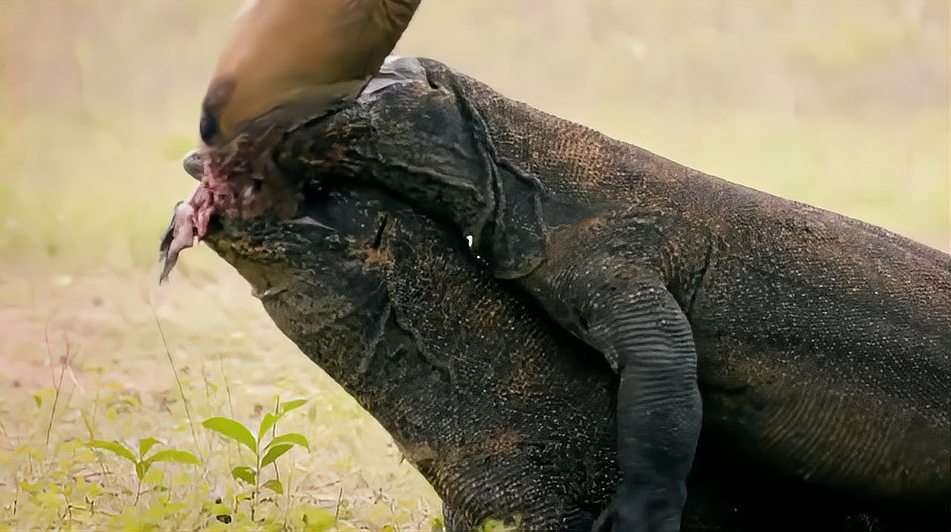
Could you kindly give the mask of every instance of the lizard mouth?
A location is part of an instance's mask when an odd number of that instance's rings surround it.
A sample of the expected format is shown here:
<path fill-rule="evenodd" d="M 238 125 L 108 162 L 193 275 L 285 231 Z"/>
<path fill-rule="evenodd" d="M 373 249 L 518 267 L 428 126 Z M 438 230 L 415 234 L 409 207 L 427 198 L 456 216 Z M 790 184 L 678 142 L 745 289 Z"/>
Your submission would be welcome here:
<path fill-rule="evenodd" d="M 175 205 L 173 216 L 160 244 L 160 259 L 163 264 L 160 283 L 166 281 L 181 252 L 207 237 L 213 228 L 212 220 L 243 220 L 263 218 L 272 215 L 281 220 L 292 220 L 305 203 L 303 193 L 284 181 L 280 173 L 269 171 L 267 157 L 260 157 L 269 140 L 266 136 L 250 144 L 245 136 L 222 148 L 206 148 L 191 150 L 183 160 L 183 167 L 187 174 L 200 182 L 189 198 Z M 299 221 L 331 229 L 310 215 Z"/>
<path fill-rule="evenodd" d="M 292 188 L 282 173 L 269 168 L 261 172 L 249 172 L 245 167 L 218 173 L 210 171 L 207 155 L 193 149 L 183 160 L 184 171 L 199 183 L 189 198 L 178 203 L 160 244 L 160 259 L 163 264 L 159 282 L 165 282 L 177 263 L 180 252 L 205 239 L 214 247 L 250 237 L 257 239 L 287 231 L 302 232 L 313 247 L 340 246 L 342 234 L 364 239 L 373 248 L 379 247 L 389 227 L 387 217 L 378 214 L 385 201 L 383 192 L 364 189 L 345 189 L 315 180 Z"/>

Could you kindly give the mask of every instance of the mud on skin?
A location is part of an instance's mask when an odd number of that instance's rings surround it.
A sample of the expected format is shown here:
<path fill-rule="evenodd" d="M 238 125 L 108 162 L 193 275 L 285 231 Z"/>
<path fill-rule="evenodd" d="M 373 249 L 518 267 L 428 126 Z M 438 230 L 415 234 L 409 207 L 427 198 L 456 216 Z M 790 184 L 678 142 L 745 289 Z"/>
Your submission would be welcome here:
<path fill-rule="evenodd" d="M 889 513 L 906 527 L 947 529 L 950 524 L 951 403 L 951 256 L 869 224 L 726 182 L 505 98 L 479 82 L 429 60 L 406 60 L 382 75 L 402 80 L 366 95 L 336 115 L 311 121 L 289 133 L 275 161 L 300 186 L 331 182 L 382 186 L 454 228 L 456 238 L 472 234 L 475 251 L 488 262 L 496 276 L 514 281 L 564 327 L 595 347 L 627 376 L 650 386 L 621 387 L 621 455 L 627 473 L 621 508 L 635 508 L 633 519 L 657 527 L 671 526 L 682 491 L 676 482 L 688 468 L 699 415 L 694 386 L 703 394 L 703 436 L 752 483 L 777 478 L 855 506 Z M 638 491 L 661 494 L 662 515 L 648 515 Z"/>
<path fill-rule="evenodd" d="M 617 378 L 592 350 L 554 326 L 529 302 L 501 286 L 464 249 L 454 234 L 385 195 L 370 190 L 325 193 L 311 190 L 302 197 L 293 216 L 282 222 L 272 214 L 257 217 L 215 214 L 205 240 L 246 278 L 276 324 L 311 358 L 358 400 L 393 436 L 400 449 L 442 496 L 449 530 L 466 530 L 488 517 L 503 519 L 519 515 L 526 530 L 587 530 L 610 499 L 617 483 L 614 408 Z M 809 494 L 788 491 L 782 484 L 749 486 L 733 482 L 733 469 L 716 467 L 718 460 L 702 458 L 693 479 L 683 527 L 686 531 L 831 529 L 857 531 L 886 530 L 877 518 L 866 515 L 850 515 Z M 284 186 L 287 178 L 262 174 L 267 186 Z"/>

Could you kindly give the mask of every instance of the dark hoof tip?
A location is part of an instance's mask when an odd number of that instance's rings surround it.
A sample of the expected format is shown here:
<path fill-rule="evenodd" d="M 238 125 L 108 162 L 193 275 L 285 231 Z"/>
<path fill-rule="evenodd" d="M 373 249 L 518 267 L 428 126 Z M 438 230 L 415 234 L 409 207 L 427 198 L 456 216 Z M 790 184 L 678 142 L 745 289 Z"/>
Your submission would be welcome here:
<path fill-rule="evenodd" d="M 200 121 L 199 128 L 201 139 L 207 145 L 211 145 L 217 135 L 220 131 L 218 122 L 216 118 L 206 111 L 203 111 Z"/>

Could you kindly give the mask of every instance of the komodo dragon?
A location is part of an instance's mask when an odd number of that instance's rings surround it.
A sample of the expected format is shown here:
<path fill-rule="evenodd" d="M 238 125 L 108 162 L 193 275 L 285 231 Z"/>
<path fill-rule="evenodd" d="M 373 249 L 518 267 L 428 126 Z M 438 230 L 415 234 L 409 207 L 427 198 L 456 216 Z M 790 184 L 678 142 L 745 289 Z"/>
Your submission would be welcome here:
<path fill-rule="evenodd" d="M 624 473 L 616 504 L 604 523 L 619 530 L 676 530 L 701 422 L 700 389 L 703 393 L 703 429 L 727 457 L 769 478 L 788 479 L 875 508 L 944 528 L 949 525 L 949 354 L 951 350 L 951 256 L 878 227 L 721 180 L 504 97 L 483 84 L 430 59 L 391 61 L 380 78 L 401 70 L 411 81 L 365 92 L 355 103 L 330 116 L 316 116 L 290 131 L 276 160 L 291 191 L 336 182 L 377 184 L 393 192 L 472 238 L 472 249 L 500 279 L 509 279 L 533 297 L 558 323 L 598 350 L 621 374 L 618 402 L 619 462 Z M 211 157 L 212 175 L 225 173 Z"/>
<path fill-rule="evenodd" d="M 372 194 L 340 194 L 317 199 L 303 208 L 307 218 L 285 224 L 268 217 L 247 221 L 222 219 L 208 234 L 207 243 L 246 279 L 277 326 L 384 426 L 407 459 L 416 466 L 443 499 L 449 530 L 466 530 L 488 518 L 505 519 L 520 516 L 527 530 L 589 530 L 600 508 L 609 501 L 619 474 L 616 466 L 612 398 L 616 385 L 612 371 L 596 357 L 578 357 L 588 347 L 527 311 L 525 302 L 502 291 L 452 244 L 447 233 L 404 207 L 403 212 L 383 210 Z"/>
<path fill-rule="evenodd" d="M 297 208 L 298 219 L 282 222 L 272 215 L 245 220 L 217 217 L 206 241 L 244 276 L 279 327 L 316 363 L 358 400 L 391 433 L 400 449 L 442 496 L 448 530 L 466 530 L 487 518 L 507 519 L 518 515 L 525 530 L 587 530 L 610 499 L 618 480 L 614 404 L 618 378 L 589 347 L 554 325 L 524 297 L 501 286 L 460 245 L 452 233 L 376 190 L 309 195 Z M 851 513 L 837 502 L 777 484 L 766 486 L 736 482 L 734 465 L 705 459 L 704 443 L 690 482 L 691 495 L 684 514 L 685 531 L 839 530 L 856 532 L 898 530 L 881 517 Z M 192 159 L 185 166 L 197 178 L 203 171 Z"/>

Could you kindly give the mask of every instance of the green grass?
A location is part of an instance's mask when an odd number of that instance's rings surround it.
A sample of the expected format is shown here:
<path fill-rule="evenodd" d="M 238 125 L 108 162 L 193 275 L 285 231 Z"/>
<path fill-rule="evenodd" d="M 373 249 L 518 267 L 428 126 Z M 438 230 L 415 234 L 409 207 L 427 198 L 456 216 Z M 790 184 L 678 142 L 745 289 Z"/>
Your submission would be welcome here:
<path fill-rule="evenodd" d="M 304 528 L 304 514 L 313 528 L 335 514 L 339 528 L 427 529 L 439 513 L 440 501 L 376 422 L 275 329 L 242 279 L 204 246 L 186 253 L 168 286 L 157 288 L 157 242 L 175 203 L 194 185 L 180 169 L 179 158 L 194 142 L 197 106 L 234 6 L 222 1 L 148 0 L 11 0 L 0 4 L 0 491 L 0 528 L 224 528 L 214 517 L 248 487 L 232 477 L 233 468 L 254 461 L 250 454 L 199 425 L 206 418 L 227 415 L 253 428 L 278 398 L 308 398 L 308 404 L 282 418 L 280 430 L 305 435 L 310 450 L 293 449 L 278 462 L 284 495 L 264 497 L 256 517 L 272 527 Z M 595 3 L 425 2 L 400 48 L 403 52 L 434 56 L 518 98 L 724 178 L 879 224 L 947 251 L 949 244 L 949 31 L 945 1 L 743 2 L 711 3 L 607 1 Z M 138 476 L 129 461 L 84 447 L 86 440 L 117 440 L 132 446 L 150 436 L 162 441 L 155 449 L 180 449 L 200 456 L 200 465 L 157 463 L 144 476 L 137 504 Z M 252 526 L 247 500 L 232 514 L 238 527 Z M 193 422 L 187 416 L 171 363 L 178 372 Z M 150 308 L 154 307 L 168 341 L 167 354 Z"/>

